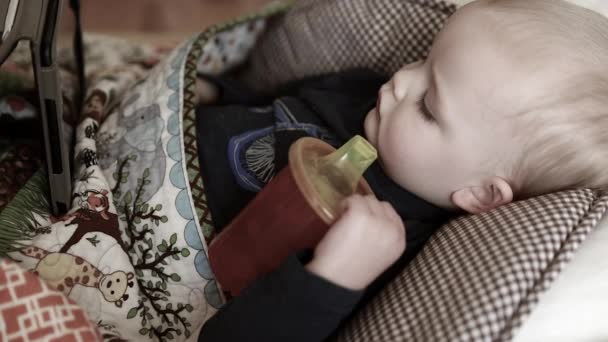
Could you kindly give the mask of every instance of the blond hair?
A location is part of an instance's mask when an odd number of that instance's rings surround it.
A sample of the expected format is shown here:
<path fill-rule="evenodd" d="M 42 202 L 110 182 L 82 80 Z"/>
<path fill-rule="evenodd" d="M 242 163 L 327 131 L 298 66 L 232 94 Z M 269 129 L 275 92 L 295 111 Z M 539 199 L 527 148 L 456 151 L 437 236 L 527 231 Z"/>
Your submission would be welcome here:
<path fill-rule="evenodd" d="M 564 74 L 563 82 L 552 85 L 543 99 L 539 99 L 539 105 L 518 115 L 519 139 L 522 144 L 521 156 L 509 172 L 517 198 L 524 198 L 554 191 L 573 188 L 608 188 L 608 19 L 590 10 L 561 0 L 481 0 L 477 3 L 506 20 L 500 26 L 505 34 L 511 36 L 511 42 L 525 45 L 524 49 L 534 55 L 535 63 L 544 63 Z"/>

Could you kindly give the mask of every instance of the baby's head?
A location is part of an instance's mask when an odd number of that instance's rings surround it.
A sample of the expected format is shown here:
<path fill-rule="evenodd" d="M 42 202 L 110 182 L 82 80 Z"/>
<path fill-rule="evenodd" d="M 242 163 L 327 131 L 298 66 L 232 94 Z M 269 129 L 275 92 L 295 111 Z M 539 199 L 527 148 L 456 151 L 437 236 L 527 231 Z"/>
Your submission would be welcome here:
<path fill-rule="evenodd" d="M 515 198 L 523 198 L 564 189 L 581 187 L 604 188 L 608 182 L 608 20 L 596 13 L 559 0 L 481 0 L 463 7 L 451 17 L 436 38 L 427 60 L 405 66 L 380 88 L 378 106 L 367 115 L 364 126 L 367 137 L 378 149 L 384 169 L 395 182 L 431 202 L 446 208 L 460 208 L 473 213 L 482 212 L 510 202 Z"/>

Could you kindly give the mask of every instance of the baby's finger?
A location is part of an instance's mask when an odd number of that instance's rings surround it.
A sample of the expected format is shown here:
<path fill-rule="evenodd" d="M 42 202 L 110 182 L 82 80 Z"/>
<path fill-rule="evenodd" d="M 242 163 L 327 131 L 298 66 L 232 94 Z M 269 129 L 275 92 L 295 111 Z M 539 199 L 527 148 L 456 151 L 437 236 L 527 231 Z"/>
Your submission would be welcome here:
<path fill-rule="evenodd" d="M 372 195 L 367 195 L 369 196 L 365 196 L 365 200 L 374 216 L 383 217 L 385 216 L 385 210 L 383 204 L 376 197 Z"/>
<path fill-rule="evenodd" d="M 343 202 L 347 211 L 359 213 L 368 213 L 372 212 L 372 209 L 367 198 L 367 196 L 363 196 L 359 194 L 354 194 L 345 199 Z"/>
<path fill-rule="evenodd" d="M 402 223 L 401 217 L 399 216 L 394 208 L 390 203 L 386 202 L 382 202 L 383 211 L 385 216 L 390 220 L 395 223 Z"/>
<path fill-rule="evenodd" d="M 356 198 L 361 196 L 357 194 L 355 194 L 346 198 L 341 201 L 340 206 L 343 212 L 347 211 L 348 210 L 357 205 L 356 201 L 357 203 L 358 199 Z"/>

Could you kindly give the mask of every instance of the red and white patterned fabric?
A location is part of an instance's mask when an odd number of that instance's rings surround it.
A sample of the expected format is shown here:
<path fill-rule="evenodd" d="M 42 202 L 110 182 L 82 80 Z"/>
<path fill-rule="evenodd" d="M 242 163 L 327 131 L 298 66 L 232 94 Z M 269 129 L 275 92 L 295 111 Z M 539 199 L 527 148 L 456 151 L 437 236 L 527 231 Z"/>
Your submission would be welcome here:
<path fill-rule="evenodd" d="M 4 258 L 0 263 L 0 341 L 12 342 L 29 341 L 60 341 L 64 342 L 75 341 L 100 341 L 101 337 L 95 326 L 89 320 L 83 309 L 60 292 L 50 288 L 35 275 L 22 269 L 16 263 Z"/>

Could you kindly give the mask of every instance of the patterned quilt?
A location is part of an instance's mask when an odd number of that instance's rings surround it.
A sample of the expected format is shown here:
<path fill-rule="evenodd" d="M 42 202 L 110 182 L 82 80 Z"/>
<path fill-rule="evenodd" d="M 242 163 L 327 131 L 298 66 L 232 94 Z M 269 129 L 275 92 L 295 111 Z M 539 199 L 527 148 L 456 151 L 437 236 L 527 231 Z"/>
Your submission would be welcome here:
<path fill-rule="evenodd" d="M 72 208 L 62 217 L 49 215 L 45 172 L 40 168 L 42 157 L 34 141 L 0 141 L 0 255 L 5 257 L 0 263 L 0 318 L 0 341 L 62 338 L 70 326 L 64 321 L 74 317 L 74 308 L 84 309 L 76 315 L 82 318 L 71 333 L 78 340 L 196 340 L 201 326 L 224 302 L 207 261 L 206 247 L 214 233 L 204 195 L 204 185 L 200 177 L 187 174 L 189 169 L 200 167 L 191 147 L 196 143 L 193 114 L 196 98 L 194 83 L 197 72 L 220 73 L 243 61 L 266 24 L 264 17 L 285 9 L 280 5 L 270 7 L 256 15 L 212 28 L 174 48 L 157 48 L 135 45 L 106 37 L 87 36 L 85 40 L 87 88 L 83 110 L 77 114 L 72 107 L 76 79 L 69 49 L 59 53 L 65 104 L 64 120 L 75 133 Z M 28 50 L 19 48 L 2 67 L 0 74 L 0 109 L 3 116 L 18 120 L 36 115 Z M 63 304 L 47 309 L 41 303 L 50 297 L 60 298 Z M 87 321 L 93 329 L 86 329 Z"/>

